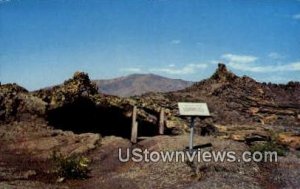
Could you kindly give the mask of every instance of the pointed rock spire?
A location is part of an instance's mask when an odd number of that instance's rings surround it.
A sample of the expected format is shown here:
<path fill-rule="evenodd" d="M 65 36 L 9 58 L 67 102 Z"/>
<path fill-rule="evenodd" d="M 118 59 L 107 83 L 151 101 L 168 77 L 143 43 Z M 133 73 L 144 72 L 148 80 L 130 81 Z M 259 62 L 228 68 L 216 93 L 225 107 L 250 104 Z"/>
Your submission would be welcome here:
<path fill-rule="evenodd" d="M 218 67 L 215 72 L 211 77 L 211 79 L 212 79 L 223 82 L 227 81 L 231 81 L 239 77 L 237 76 L 233 73 L 227 70 L 226 65 L 222 63 L 220 63 L 219 62 Z"/>

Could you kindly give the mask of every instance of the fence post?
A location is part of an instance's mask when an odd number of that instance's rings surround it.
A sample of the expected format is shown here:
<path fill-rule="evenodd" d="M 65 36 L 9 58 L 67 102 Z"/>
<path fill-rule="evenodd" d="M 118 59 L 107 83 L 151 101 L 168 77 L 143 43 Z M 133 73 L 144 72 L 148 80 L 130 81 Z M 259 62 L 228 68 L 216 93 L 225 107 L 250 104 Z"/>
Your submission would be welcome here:
<path fill-rule="evenodd" d="M 164 110 L 162 107 L 160 111 L 159 122 L 159 134 L 162 134 L 160 135 L 164 134 L 164 125 L 165 121 L 164 114 L 165 116 Z"/>
<path fill-rule="evenodd" d="M 133 107 L 132 118 L 132 122 L 131 137 L 131 141 L 132 143 L 136 143 L 137 141 L 138 124 L 138 122 L 136 121 L 137 115 L 137 107 L 135 106 Z"/>

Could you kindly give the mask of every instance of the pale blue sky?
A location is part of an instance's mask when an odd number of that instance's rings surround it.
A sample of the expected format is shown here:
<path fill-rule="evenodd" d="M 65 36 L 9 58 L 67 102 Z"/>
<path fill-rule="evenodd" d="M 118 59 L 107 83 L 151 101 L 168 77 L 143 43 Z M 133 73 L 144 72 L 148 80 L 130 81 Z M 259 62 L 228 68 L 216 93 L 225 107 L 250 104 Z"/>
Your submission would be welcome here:
<path fill-rule="evenodd" d="M 205 78 L 211 75 L 216 67 L 216 62 L 225 62 L 231 70 L 240 75 L 248 75 L 260 81 L 268 81 L 284 83 L 289 80 L 300 80 L 300 1 L 294 0 L 151 0 L 22 0 L 0 0 L 0 79 L 1 83 L 15 82 L 31 90 L 60 83 L 72 76 L 73 72 L 79 70 L 87 72 L 92 79 L 112 78 L 133 73 L 153 73 L 169 77 L 197 81 Z"/>

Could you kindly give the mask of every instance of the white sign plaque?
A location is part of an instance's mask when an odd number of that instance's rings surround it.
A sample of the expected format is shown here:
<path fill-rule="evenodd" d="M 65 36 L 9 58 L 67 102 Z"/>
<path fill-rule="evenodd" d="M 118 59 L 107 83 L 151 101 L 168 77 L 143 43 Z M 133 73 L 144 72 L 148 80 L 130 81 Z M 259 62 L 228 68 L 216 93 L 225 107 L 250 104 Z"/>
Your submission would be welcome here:
<path fill-rule="evenodd" d="M 206 103 L 197 103 L 183 102 L 179 102 L 178 104 L 179 110 L 179 114 L 185 116 L 210 116 L 210 114 Z"/>

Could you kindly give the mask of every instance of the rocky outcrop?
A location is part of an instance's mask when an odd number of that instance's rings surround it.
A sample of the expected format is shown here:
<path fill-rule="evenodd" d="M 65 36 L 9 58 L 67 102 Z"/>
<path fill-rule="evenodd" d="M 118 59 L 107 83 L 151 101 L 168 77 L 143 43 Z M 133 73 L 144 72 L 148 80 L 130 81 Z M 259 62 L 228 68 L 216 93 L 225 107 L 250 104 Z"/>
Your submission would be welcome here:
<path fill-rule="evenodd" d="M 1 109 L 0 114 L 0 121 L 5 121 L 18 120 L 21 118 L 26 118 L 34 116 L 46 117 L 48 112 L 54 109 L 56 109 L 75 102 L 80 99 L 86 99 L 92 101 L 92 96 L 98 94 L 96 86 L 90 80 L 87 74 L 82 72 L 76 72 L 71 79 L 65 81 L 63 85 L 56 86 L 52 88 L 39 90 L 34 92 L 29 92 L 25 89 L 21 87 L 16 84 L 8 84 L 0 86 L 0 105 Z"/>
<path fill-rule="evenodd" d="M 97 92 L 97 88 L 93 82 L 91 82 L 87 74 L 79 72 L 76 72 L 72 78 L 64 82 L 64 84 L 47 89 L 43 89 L 38 91 L 33 92 L 33 95 L 43 100 L 47 105 L 47 109 L 45 117 L 51 125 L 57 126 L 61 129 L 66 130 L 71 130 L 75 132 L 96 132 L 105 135 L 115 135 L 130 138 L 131 119 L 133 106 L 138 106 L 137 119 L 139 123 L 140 134 L 149 136 L 158 134 L 157 133 L 158 116 L 162 105 L 155 103 L 148 103 L 146 99 L 126 98 L 122 98 L 115 96 L 102 94 Z M 174 128 L 174 126 L 169 126 L 166 130 L 170 130 Z"/>
<path fill-rule="evenodd" d="M 27 118 L 44 115 L 44 114 L 46 110 L 46 103 L 39 98 L 36 97 L 31 94 L 25 89 L 21 87 L 16 84 L 7 84 L 3 85 L 0 85 L 0 122 L 7 122 L 13 120 Z"/>
<path fill-rule="evenodd" d="M 60 107 L 66 104 L 68 104 L 72 103 L 78 99 L 81 98 L 90 98 L 94 95 L 98 93 L 96 85 L 90 81 L 88 74 L 81 72 L 76 72 L 71 79 L 65 81 L 63 85 L 56 86 L 52 88 L 48 89 L 43 89 L 32 93 L 36 96 L 40 98 L 47 103 L 48 103 L 48 109 L 52 109 Z"/>
<path fill-rule="evenodd" d="M 210 79 L 219 81 L 220 82 L 229 82 L 234 80 L 238 78 L 236 75 L 231 72 L 227 70 L 226 65 L 224 64 L 219 63 L 218 66 L 217 70 L 215 72 L 210 78 Z"/>
<path fill-rule="evenodd" d="M 226 66 L 223 64 L 219 64 L 217 69 L 213 76 L 208 79 L 199 82 L 184 90 L 163 94 L 163 96 L 169 100 L 173 107 L 180 101 L 199 102 L 206 102 L 212 114 L 214 123 L 228 124 L 243 123 L 241 124 L 251 123 L 255 123 L 279 125 L 300 125 L 298 118 L 300 111 L 300 86 L 299 82 L 290 82 L 286 85 L 282 85 L 260 83 L 246 76 L 239 77 L 227 70 Z M 146 98 L 151 98 L 150 95 Z"/>

